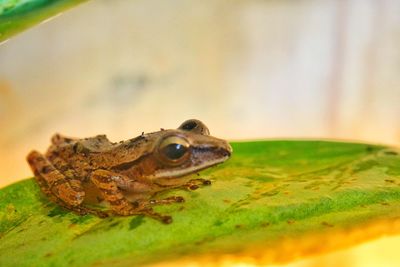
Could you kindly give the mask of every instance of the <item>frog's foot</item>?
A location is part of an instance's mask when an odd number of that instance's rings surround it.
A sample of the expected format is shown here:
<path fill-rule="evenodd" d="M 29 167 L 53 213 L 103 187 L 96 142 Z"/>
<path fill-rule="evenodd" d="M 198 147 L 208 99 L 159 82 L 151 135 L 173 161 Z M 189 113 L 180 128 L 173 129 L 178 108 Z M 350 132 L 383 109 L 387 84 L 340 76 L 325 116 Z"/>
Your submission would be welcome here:
<path fill-rule="evenodd" d="M 165 224 L 169 224 L 172 223 L 173 220 L 171 216 L 167 215 L 163 215 L 154 211 L 153 209 L 149 209 L 151 210 L 144 211 L 144 214 L 163 223 Z"/>
<path fill-rule="evenodd" d="M 113 214 L 122 216 L 139 215 L 144 215 L 150 217 L 159 221 L 163 223 L 168 224 L 172 222 L 172 217 L 167 215 L 163 215 L 154 211 L 152 207 L 147 203 L 149 202 L 142 202 L 136 201 L 130 204 L 133 204 L 130 206 L 125 206 L 125 207 L 118 210 L 113 210 Z"/>
<path fill-rule="evenodd" d="M 182 187 L 189 190 L 195 190 L 199 188 L 200 186 L 204 186 L 211 185 L 211 181 L 206 179 L 200 178 L 195 179 L 190 180 L 185 184 Z"/>
<path fill-rule="evenodd" d="M 111 210 L 115 214 L 124 216 L 140 214 L 142 210 L 146 209 L 148 205 L 141 201 L 137 201 L 133 203 L 129 202 L 128 200 L 120 190 L 114 178 L 115 177 L 119 177 L 120 175 L 107 170 L 100 170 L 102 169 L 94 171 L 91 175 L 91 180 L 94 184 L 100 191 L 103 197 L 110 205 Z"/>
<path fill-rule="evenodd" d="M 72 211 L 77 214 L 82 216 L 90 214 L 94 215 L 100 218 L 105 218 L 109 216 L 109 213 L 105 211 L 98 210 L 89 208 L 81 205 L 72 207 L 70 206 L 60 205 L 67 209 Z"/>
<path fill-rule="evenodd" d="M 164 199 L 153 199 L 149 200 L 149 204 L 154 205 L 162 204 L 166 204 L 181 203 L 185 201 L 183 197 L 179 196 L 172 196 Z"/>
<path fill-rule="evenodd" d="M 128 200 L 119 189 L 114 177 L 124 178 L 120 175 L 107 170 L 95 170 L 91 175 L 91 180 L 101 192 L 104 198 L 110 205 L 112 212 L 116 215 L 124 216 L 137 215 L 146 215 L 167 224 L 172 222 L 172 218 L 167 215 L 162 215 L 154 211 L 148 201 L 139 200 L 134 202 L 129 202 Z M 182 199 L 175 196 L 175 202 Z M 174 201 L 170 197 L 168 201 Z"/>
<path fill-rule="evenodd" d="M 124 214 L 119 213 L 116 215 L 122 215 L 126 216 L 133 215 L 144 215 L 159 221 L 166 224 L 170 224 L 172 221 L 172 217 L 168 215 L 163 215 L 159 213 L 154 211 L 151 207 L 147 207 L 147 208 L 139 210 L 137 209 L 127 209 L 122 212 Z"/>

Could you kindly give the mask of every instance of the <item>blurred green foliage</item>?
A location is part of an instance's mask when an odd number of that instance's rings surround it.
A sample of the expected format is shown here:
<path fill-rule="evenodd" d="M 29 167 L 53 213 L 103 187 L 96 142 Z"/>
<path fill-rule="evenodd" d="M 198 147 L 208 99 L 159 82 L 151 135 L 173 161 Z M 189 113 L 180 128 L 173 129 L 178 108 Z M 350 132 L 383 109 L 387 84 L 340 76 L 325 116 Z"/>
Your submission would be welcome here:
<path fill-rule="evenodd" d="M 88 0 L 0 0 L 0 42 L 6 40 L 12 36 L 48 19 L 65 10 Z"/>

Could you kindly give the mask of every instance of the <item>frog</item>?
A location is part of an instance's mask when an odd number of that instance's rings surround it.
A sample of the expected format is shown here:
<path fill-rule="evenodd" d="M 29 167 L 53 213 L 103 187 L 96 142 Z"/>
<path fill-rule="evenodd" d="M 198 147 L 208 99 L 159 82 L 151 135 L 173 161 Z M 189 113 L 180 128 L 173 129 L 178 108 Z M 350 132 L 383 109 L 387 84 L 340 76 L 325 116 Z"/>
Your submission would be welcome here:
<path fill-rule="evenodd" d="M 110 142 L 106 135 L 99 135 L 87 138 L 73 138 L 56 133 L 51 138 L 51 144 L 44 155 L 35 149 L 27 155 L 27 161 L 42 192 L 52 202 L 79 215 L 93 214 L 101 218 L 112 216 L 146 215 L 164 223 L 172 223 L 171 215 L 161 214 L 152 209 L 156 205 L 181 203 L 186 200 L 181 196 L 172 196 L 165 198 L 157 197 L 168 190 L 178 189 L 185 189 L 191 191 L 211 184 L 210 180 L 192 176 L 200 171 L 224 162 L 232 155 L 232 148 L 228 141 L 211 136 L 208 127 L 198 119 L 190 119 L 185 121 L 176 129 L 161 129 L 155 132 L 147 133 L 142 132 L 139 136 L 121 142 Z"/>

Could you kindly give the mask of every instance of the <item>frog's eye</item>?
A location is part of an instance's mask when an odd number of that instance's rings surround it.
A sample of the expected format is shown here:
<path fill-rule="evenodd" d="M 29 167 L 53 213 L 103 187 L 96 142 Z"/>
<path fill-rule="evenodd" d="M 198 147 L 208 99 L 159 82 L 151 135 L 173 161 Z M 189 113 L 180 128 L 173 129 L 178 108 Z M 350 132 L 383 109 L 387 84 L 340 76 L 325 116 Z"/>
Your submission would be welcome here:
<path fill-rule="evenodd" d="M 192 132 L 205 135 L 210 135 L 209 129 L 207 127 L 204 123 L 198 120 L 194 119 L 191 119 L 184 122 L 180 125 L 178 129 Z"/>
<path fill-rule="evenodd" d="M 162 140 L 158 148 L 158 152 L 162 160 L 168 163 L 173 164 L 179 164 L 183 162 L 187 157 L 189 154 L 189 143 L 184 138 L 177 136 L 170 136 Z"/>

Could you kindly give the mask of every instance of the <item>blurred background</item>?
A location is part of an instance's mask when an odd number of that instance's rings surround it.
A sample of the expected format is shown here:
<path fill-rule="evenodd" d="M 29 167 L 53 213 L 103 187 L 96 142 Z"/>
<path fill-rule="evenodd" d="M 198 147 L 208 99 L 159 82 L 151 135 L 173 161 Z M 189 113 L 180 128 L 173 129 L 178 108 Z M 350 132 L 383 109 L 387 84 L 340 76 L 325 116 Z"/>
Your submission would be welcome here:
<path fill-rule="evenodd" d="M 0 45 L 0 187 L 32 175 L 24 158 L 31 149 L 46 150 L 50 136 L 56 132 L 71 136 L 84 137 L 104 133 L 113 141 L 131 138 L 143 132 L 155 131 L 161 128 L 175 128 L 187 118 L 199 118 L 208 125 L 213 135 L 232 140 L 242 140 L 268 138 L 327 138 L 351 140 L 400 146 L 400 0 L 310 0 L 306 1 L 276 0 L 204 0 L 200 1 L 164 0 L 95 0 L 81 5 L 50 21 L 25 32 Z"/>
<path fill-rule="evenodd" d="M 50 136 L 56 132 L 78 137 L 85 137 L 101 133 L 107 134 L 111 140 L 117 141 L 161 128 L 176 128 L 184 119 L 197 118 L 202 120 L 210 127 L 212 135 L 233 140 L 267 138 L 331 138 L 400 145 L 400 1 L 393 0 L 292 1 L 288 0 L 272 1 L 207 0 L 199 1 L 173 0 L 169 1 L 157 0 L 115 1 L 95 0 L 81 5 L 46 23 L 20 34 L 0 46 L 0 186 L 31 176 L 24 156 L 33 148 L 43 151 L 48 147 Z"/>

